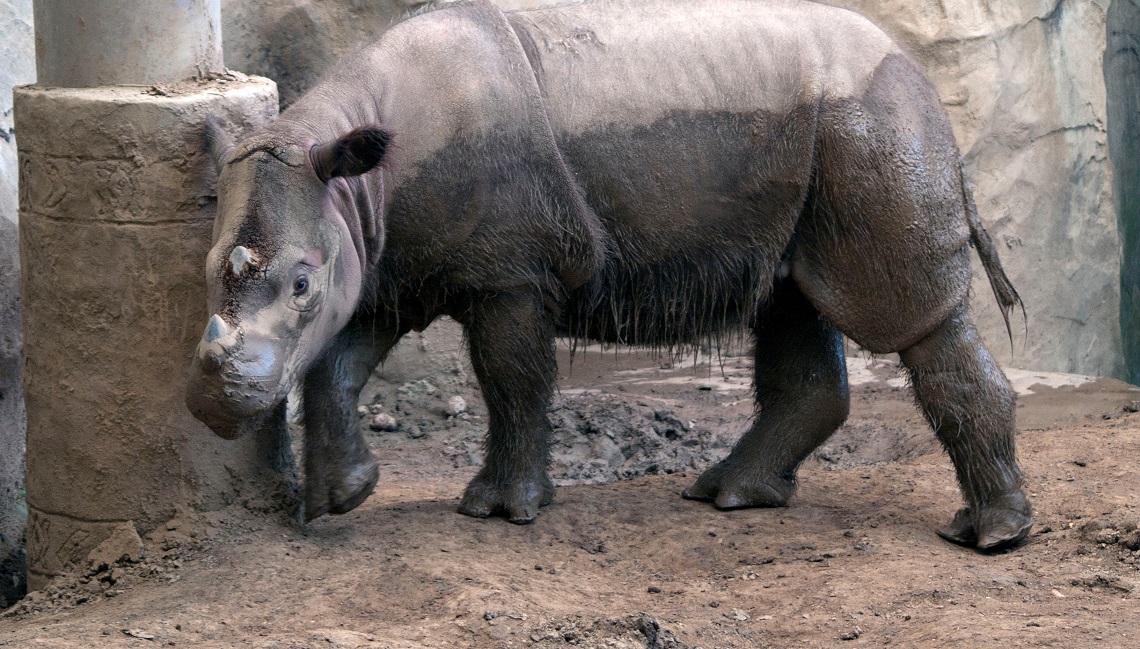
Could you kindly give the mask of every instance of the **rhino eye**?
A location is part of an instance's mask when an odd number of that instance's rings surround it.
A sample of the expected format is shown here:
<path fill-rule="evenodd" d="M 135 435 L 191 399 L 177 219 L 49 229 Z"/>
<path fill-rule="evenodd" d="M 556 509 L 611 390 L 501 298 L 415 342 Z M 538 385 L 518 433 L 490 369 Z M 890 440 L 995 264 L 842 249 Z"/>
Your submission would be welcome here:
<path fill-rule="evenodd" d="M 293 289 L 293 295 L 298 296 L 303 295 L 309 289 L 309 280 L 307 276 L 301 275 L 294 280 Z"/>

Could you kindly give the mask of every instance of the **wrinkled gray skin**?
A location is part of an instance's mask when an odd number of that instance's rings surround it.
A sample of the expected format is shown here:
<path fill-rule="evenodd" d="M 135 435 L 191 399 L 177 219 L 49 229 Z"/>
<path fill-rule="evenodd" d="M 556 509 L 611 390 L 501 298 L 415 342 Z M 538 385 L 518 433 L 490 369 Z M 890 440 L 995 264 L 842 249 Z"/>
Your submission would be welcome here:
<path fill-rule="evenodd" d="M 224 438 L 271 423 L 291 386 L 304 386 L 306 518 L 349 511 L 370 494 L 379 473 L 357 425 L 354 405 L 370 372 L 402 335 L 445 313 L 463 324 L 490 416 L 485 465 L 464 493 L 459 510 L 475 517 L 503 513 L 513 522 L 531 522 L 554 494 L 547 472 L 548 407 L 556 375 L 554 336 L 675 348 L 714 338 L 731 327 L 750 327 L 755 335 L 755 421 L 725 460 L 706 471 L 684 495 L 726 508 L 786 505 L 799 463 L 843 422 L 850 408 L 841 335 L 876 353 L 900 352 L 921 406 L 954 463 L 966 505 L 939 534 L 954 542 L 987 550 L 1015 545 L 1030 530 L 1031 516 L 1014 450 L 1014 392 L 982 343 L 967 312 L 970 243 L 977 248 L 1003 310 L 1019 302 L 973 209 L 947 119 L 929 82 L 886 36 L 852 12 L 791 0 L 668 2 L 585 3 L 506 15 L 484 2 L 460 3 L 406 20 L 346 62 L 271 125 L 236 145 L 211 121 L 211 145 L 220 168 L 216 243 L 206 263 L 212 317 L 195 359 L 187 405 Z"/>

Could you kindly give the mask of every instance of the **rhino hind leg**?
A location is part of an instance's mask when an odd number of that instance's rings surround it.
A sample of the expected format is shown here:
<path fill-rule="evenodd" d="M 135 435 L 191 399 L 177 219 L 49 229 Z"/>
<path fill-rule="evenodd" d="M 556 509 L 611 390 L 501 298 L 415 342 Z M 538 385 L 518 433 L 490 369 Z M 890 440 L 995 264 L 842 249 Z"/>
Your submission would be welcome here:
<path fill-rule="evenodd" d="M 952 460 L 966 504 L 939 533 L 945 540 L 986 551 L 1000 550 L 1018 544 L 1028 533 L 1032 524 L 1032 508 L 1022 489 L 1023 479 L 1015 454 L 1015 392 L 985 347 L 963 305 L 924 339 L 899 354 L 909 372 L 918 403 Z"/>
<path fill-rule="evenodd" d="M 485 445 L 485 464 L 466 488 L 458 508 L 459 513 L 477 517 L 505 514 L 509 521 L 520 524 L 532 522 L 537 516 L 539 508 L 552 502 L 555 489 L 547 473 L 550 424 L 545 413 L 552 396 L 557 369 L 552 328 L 540 295 L 528 292 L 502 293 L 476 300 L 464 319 L 473 368 L 478 378 L 489 415 L 489 427 Z"/>
<path fill-rule="evenodd" d="M 392 329 L 366 330 L 351 326 L 340 333 L 328 350 L 309 370 L 305 376 L 303 393 L 304 439 L 304 519 L 308 521 L 327 513 L 344 514 L 356 508 L 371 494 L 379 478 L 379 469 L 359 426 L 357 408 L 360 393 L 372 371 L 403 333 Z"/>
<path fill-rule="evenodd" d="M 794 490 L 796 470 L 801 462 L 842 424 L 849 412 L 849 397 L 842 337 L 839 331 L 812 306 L 792 281 L 786 280 L 775 288 L 772 297 L 759 315 L 755 329 L 756 344 L 754 358 L 756 413 L 751 427 L 737 443 L 727 458 L 704 472 L 692 487 L 683 493 L 684 498 L 710 501 L 721 509 L 784 506 Z"/>

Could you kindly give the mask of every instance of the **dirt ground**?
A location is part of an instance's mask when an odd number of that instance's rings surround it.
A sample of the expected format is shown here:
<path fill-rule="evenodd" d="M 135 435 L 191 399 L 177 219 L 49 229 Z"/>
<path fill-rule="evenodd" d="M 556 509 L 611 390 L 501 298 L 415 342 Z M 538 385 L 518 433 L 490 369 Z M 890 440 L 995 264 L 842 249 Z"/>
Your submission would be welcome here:
<path fill-rule="evenodd" d="M 679 496 L 702 469 L 726 453 L 750 414 L 747 358 L 729 357 L 718 363 L 671 362 L 646 354 L 589 350 L 570 363 L 563 353 L 561 391 L 550 414 L 557 431 L 551 471 L 560 487 L 556 501 L 530 526 L 457 515 L 458 495 L 477 468 L 486 416 L 470 378 L 460 371 L 398 386 L 377 379 L 365 390 L 360 419 L 366 427 L 382 412 L 396 419 L 398 430 L 368 432 L 383 469 L 377 492 L 354 512 L 299 526 L 255 497 L 213 514 L 183 513 L 148 536 L 139 560 L 89 566 L 24 600 L 0 616 L 0 647 L 431 647 L 598 647 L 653 648 L 884 646 L 916 647 L 989 646 L 1136 647 L 1140 642 L 1140 416 L 1140 390 L 1110 379 L 1084 383 L 1066 377 L 1010 372 L 1021 392 L 1019 452 L 1038 520 L 1026 544 L 993 557 L 948 544 L 933 533 L 961 505 L 951 466 L 915 409 L 891 360 L 850 360 L 854 411 L 847 425 L 802 466 L 799 491 L 788 508 L 723 512 Z M 456 395 L 466 400 L 468 412 L 448 416 L 445 410 Z"/>

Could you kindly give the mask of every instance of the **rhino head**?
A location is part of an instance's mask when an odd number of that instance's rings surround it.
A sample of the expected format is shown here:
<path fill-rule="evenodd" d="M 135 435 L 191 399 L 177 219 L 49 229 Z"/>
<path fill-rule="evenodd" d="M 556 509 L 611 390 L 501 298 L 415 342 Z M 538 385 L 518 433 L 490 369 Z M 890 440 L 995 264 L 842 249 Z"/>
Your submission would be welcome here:
<path fill-rule="evenodd" d="M 207 119 L 207 139 L 218 173 L 218 210 L 205 270 L 210 316 L 193 358 L 186 398 L 189 410 L 221 437 L 231 440 L 256 427 L 283 399 L 353 314 L 361 295 L 367 262 L 360 224 L 377 206 L 369 205 L 362 177 L 381 163 L 390 135 L 379 127 L 363 127 L 326 143 L 265 131 L 235 145 L 216 118 Z"/>

